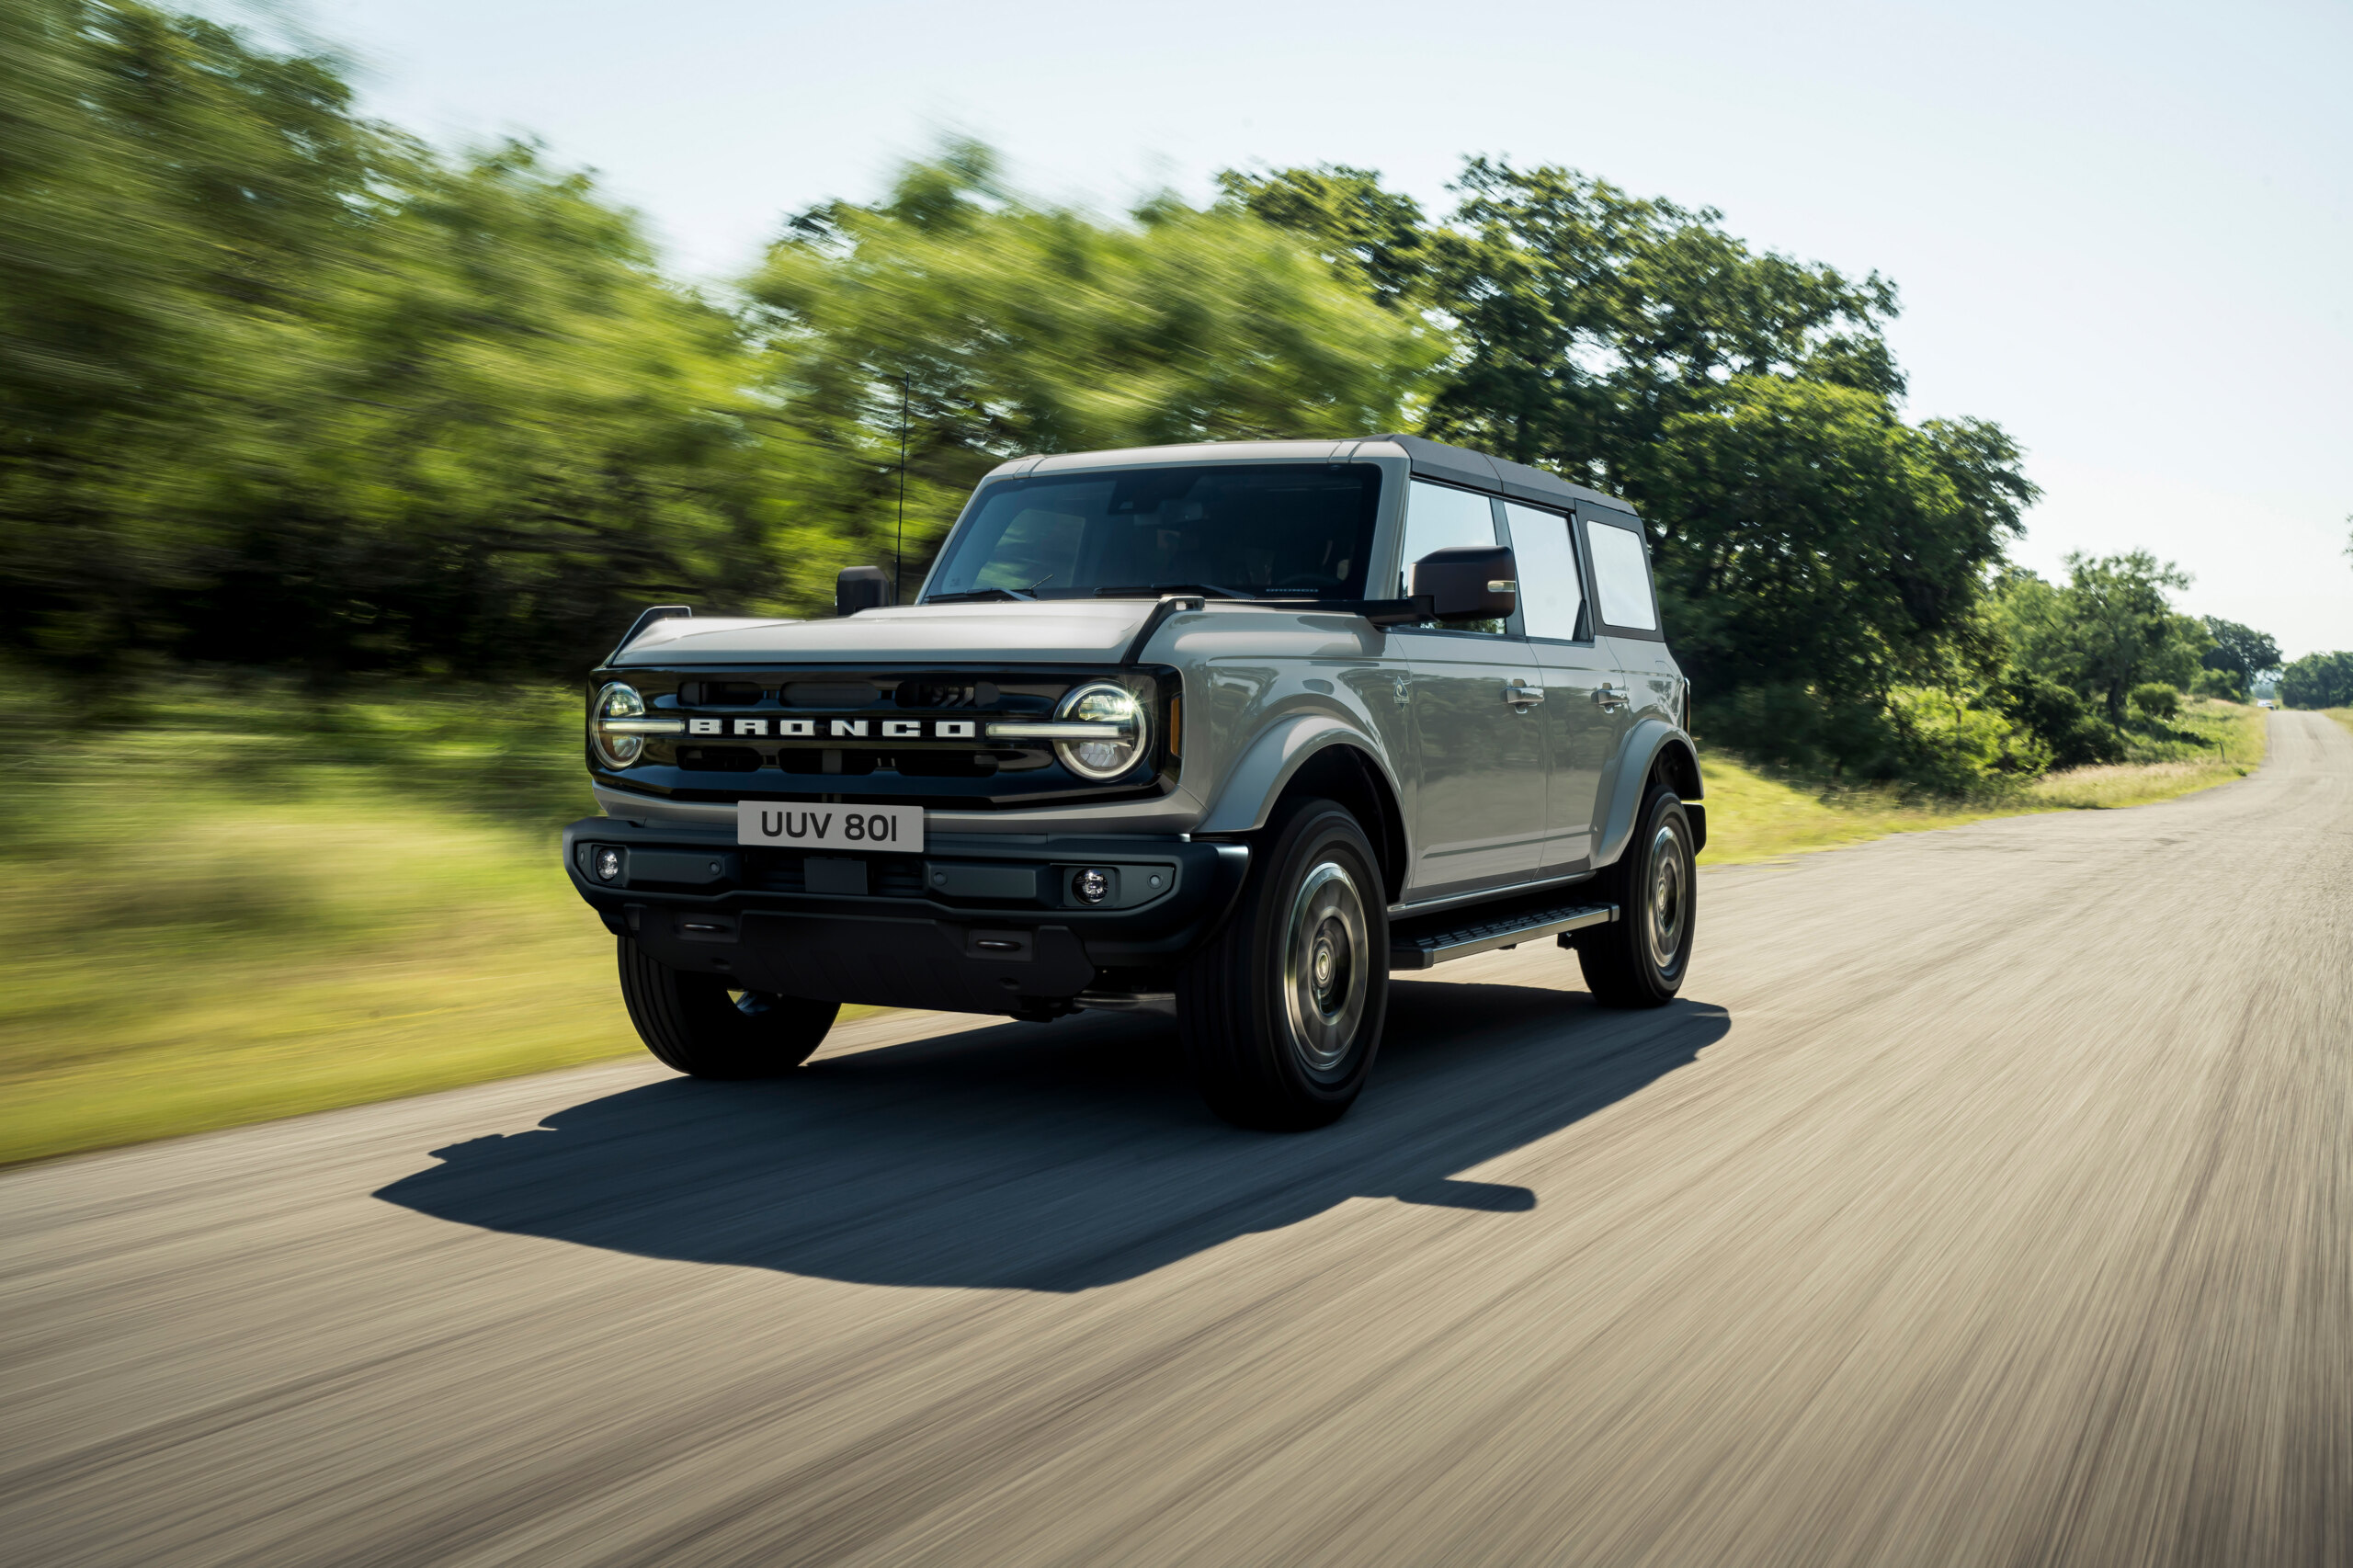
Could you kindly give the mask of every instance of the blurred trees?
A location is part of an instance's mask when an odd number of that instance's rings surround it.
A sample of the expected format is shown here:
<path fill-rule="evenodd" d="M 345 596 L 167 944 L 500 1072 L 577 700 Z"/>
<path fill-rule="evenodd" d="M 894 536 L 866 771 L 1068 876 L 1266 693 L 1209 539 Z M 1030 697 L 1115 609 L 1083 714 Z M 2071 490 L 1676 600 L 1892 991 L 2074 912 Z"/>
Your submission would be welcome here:
<path fill-rule="evenodd" d="M 97 0 L 17 0 L 0 10 L 0 643 L 92 675 L 141 660 L 222 660 L 297 666 L 325 681 L 359 667 L 567 675 L 592 661 L 646 601 L 760 610 L 825 599 L 835 564 L 877 558 L 894 483 L 900 379 L 915 397 L 910 540 L 933 534 L 977 472 L 1014 452 L 1090 445 L 1394 428 L 1415 375 L 1438 354 L 1437 333 L 1363 301 L 1279 233 L 1243 214 L 1157 203 L 1128 223 L 1027 208 L 994 190 L 983 153 L 966 148 L 912 170 L 885 204 L 803 216 L 752 282 L 739 311 L 667 283 L 632 217 L 515 143 L 453 159 L 357 117 L 335 60 L 270 52 L 213 22 Z"/>
<path fill-rule="evenodd" d="M 873 207 L 834 203 L 797 218 L 746 285 L 761 391 L 782 476 L 781 527 L 807 602 L 828 602 L 836 565 L 888 558 L 894 542 L 900 406 L 907 404 L 908 587 L 978 477 L 1006 457 L 1021 453 L 1274 437 L 1342 437 L 1396 427 L 1417 381 L 1446 349 L 1437 330 L 1362 300 L 1281 232 L 1235 210 L 1196 210 L 1166 198 L 1146 204 L 1127 226 L 1022 203 L 1002 190 L 988 150 L 963 143 L 905 173 L 888 200 Z"/>
<path fill-rule="evenodd" d="M 731 321 L 662 282 L 632 221 L 517 145 L 452 162 L 354 116 L 334 62 L 260 52 L 230 29 L 141 7 L 35 0 L 7 9 L 0 137 L 0 534 L 9 641 L 76 668 L 101 669 L 138 653 L 300 665 L 324 677 L 358 666 L 574 667 L 640 599 L 778 574 L 759 548 L 762 500 Z"/>

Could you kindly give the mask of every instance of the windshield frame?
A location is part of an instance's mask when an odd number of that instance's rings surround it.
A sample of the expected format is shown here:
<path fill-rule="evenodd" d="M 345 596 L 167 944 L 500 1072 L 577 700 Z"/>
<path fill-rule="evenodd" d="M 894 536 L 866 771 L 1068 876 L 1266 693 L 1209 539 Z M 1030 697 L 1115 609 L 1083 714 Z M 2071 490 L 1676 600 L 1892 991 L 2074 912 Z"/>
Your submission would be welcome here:
<path fill-rule="evenodd" d="M 922 606 L 1014 601 L 1077 602 L 1123 598 L 1146 600 L 1172 596 L 1202 594 L 1237 603 L 1341 605 L 1358 603 L 1377 575 L 1373 562 L 1382 545 L 1382 528 L 1392 483 L 1388 465 L 1369 458 L 1329 460 L 1271 458 L 1209 462 L 1152 461 L 1055 469 L 987 478 L 974 491 L 934 557 L 913 603 Z M 1041 581 L 1027 587 L 945 587 L 942 576 L 994 501 L 1007 490 L 1018 491 L 1061 484 L 1115 483 L 1137 475 L 1199 471 L 1203 478 L 1236 471 L 1287 470 L 1301 473 L 1348 472 L 1366 490 L 1351 571 L 1338 583 L 1326 588 L 1235 587 L 1172 576 L 1167 583 L 1115 583 L 1075 587 Z"/>

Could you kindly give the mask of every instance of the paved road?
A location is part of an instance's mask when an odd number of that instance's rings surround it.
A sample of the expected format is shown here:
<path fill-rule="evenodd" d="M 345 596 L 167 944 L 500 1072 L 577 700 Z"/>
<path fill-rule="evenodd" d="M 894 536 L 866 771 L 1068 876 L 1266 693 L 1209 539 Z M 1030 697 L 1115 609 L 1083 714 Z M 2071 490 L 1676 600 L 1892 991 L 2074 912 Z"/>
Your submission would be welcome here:
<path fill-rule="evenodd" d="M 574 1072 L 40 1167 L 0 1179 L 0 1555 L 21 1564 L 973 1563 L 2347 1563 L 2353 1542 L 2353 736 L 2314 715 L 2281 714 L 2258 776 L 2164 807 L 1995 822 L 1704 877 L 1700 948 L 1687 1001 L 1641 1016 L 1596 1010 L 1556 949 L 1493 954 L 1403 984 L 1376 1085 L 1339 1128 L 1307 1137 L 1245 1135 L 1211 1120 L 1188 1096 L 1165 1025 L 1100 1017 L 1031 1027 L 934 1017 L 857 1025 L 794 1083 L 742 1090 L 692 1084 L 636 1064 Z"/>

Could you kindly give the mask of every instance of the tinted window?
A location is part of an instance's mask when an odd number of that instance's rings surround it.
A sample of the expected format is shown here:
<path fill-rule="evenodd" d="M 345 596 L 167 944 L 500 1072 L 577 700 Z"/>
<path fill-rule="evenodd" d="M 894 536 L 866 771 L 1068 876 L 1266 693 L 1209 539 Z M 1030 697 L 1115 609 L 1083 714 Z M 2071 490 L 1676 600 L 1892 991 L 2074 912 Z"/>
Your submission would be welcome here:
<path fill-rule="evenodd" d="M 1658 622 L 1652 594 L 1645 543 L 1640 533 L 1589 518 L 1586 532 L 1592 557 L 1596 591 L 1601 620 L 1609 625 L 1632 630 L 1656 631 Z"/>
<path fill-rule="evenodd" d="M 1409 597 L 1414 562 L 1439 549 L 1473 545 L 1493 546 L 1500 542 L 1489 497 L 1417 480 L 1409 484 L 1404 543 L 1401 554 L 1398 597 Z M 1501 620 L 1445 621 L 1445 630 L 1501 635 L 1508 629 Z"/>
<path fill-rule="evenodd" d="M 1248 597 L 1362 598 L 1381 483 L 1377 465 L 1197 465 L 1050 475 L 994 483 L 949 543 L 927 588 L 926 599 L 997 588 L 1047 598 L 1089 597 L 1100 590 L 1152 591 L 1180 586 L 1215 587 Z"/>
<path fill-rule="evenodd" d="M 1578 636 L 1583 597 L 1568 517 L 1506 502 L 1505 506 L 1517 567 L 1519 592 L 1518 600 L 1527 636 L 1568 640 Z"/>

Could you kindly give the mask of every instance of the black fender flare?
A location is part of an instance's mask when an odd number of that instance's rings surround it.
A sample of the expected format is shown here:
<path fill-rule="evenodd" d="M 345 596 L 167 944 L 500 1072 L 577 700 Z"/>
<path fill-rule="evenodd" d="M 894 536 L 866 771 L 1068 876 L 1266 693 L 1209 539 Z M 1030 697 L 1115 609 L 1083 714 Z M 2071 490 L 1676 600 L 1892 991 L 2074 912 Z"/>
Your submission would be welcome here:
<path fill-rule="evenodd" d="M 1615 767 L 1610 771 L 1599 807 L 1599 823 L 1591 863 L 1597 868 L 1614 863 L 1625 852 L 1648 782 L 1654 771 L 1664 770 L 1687 807 L 1695 836 L 1694 854 L 1706 846 L 1707 828 L 1700 772 L 1696 745 L 1686 732 L 1664 719 L 1650 716 L 1635 724 Z"/>

